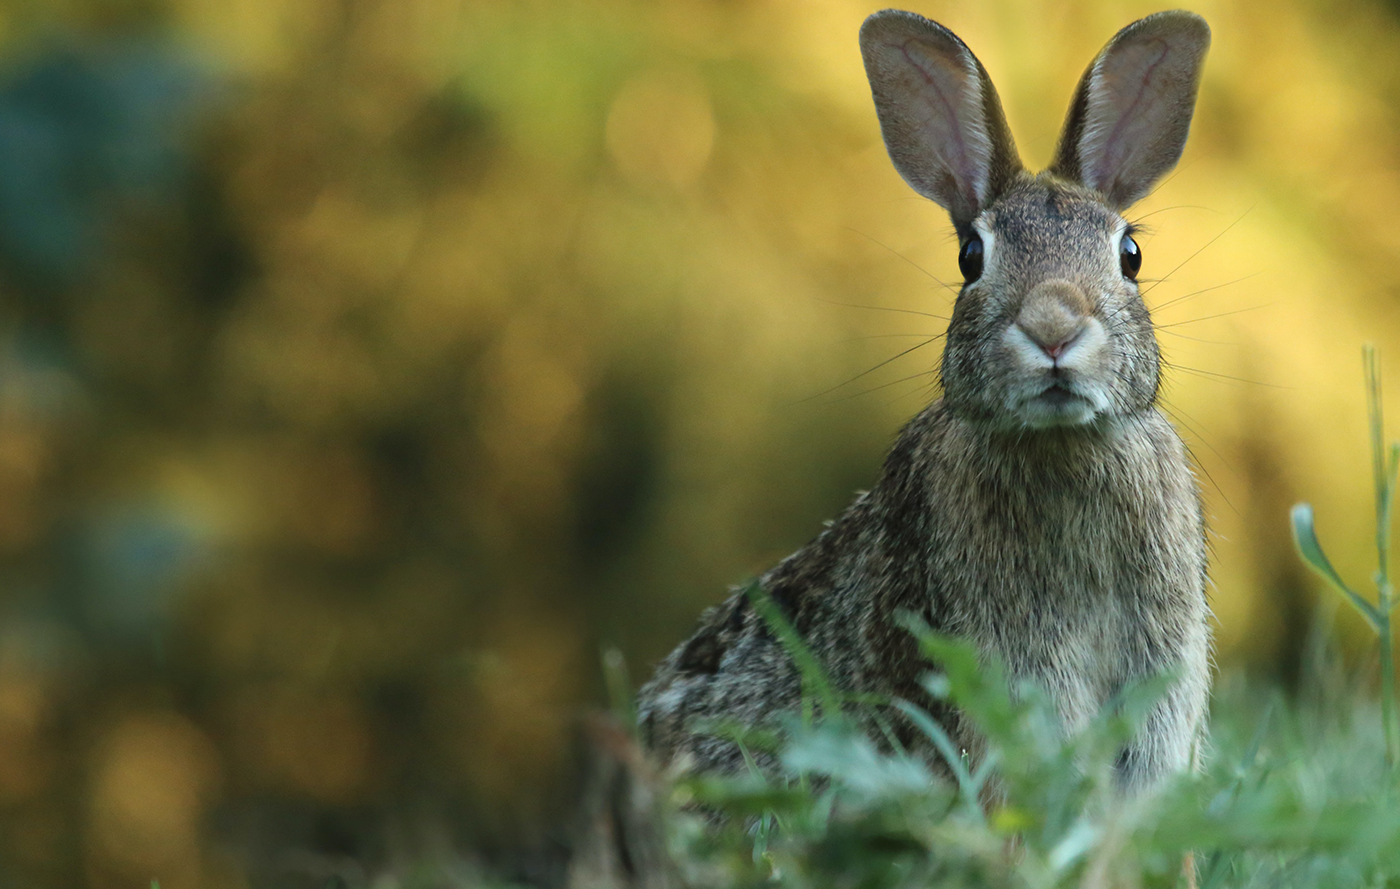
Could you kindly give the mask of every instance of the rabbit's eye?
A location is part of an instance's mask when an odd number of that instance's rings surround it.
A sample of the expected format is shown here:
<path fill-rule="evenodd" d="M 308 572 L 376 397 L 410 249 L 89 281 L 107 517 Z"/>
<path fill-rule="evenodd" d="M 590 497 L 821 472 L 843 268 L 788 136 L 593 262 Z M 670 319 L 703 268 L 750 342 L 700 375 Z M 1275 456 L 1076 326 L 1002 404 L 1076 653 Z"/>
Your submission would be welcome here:
<path fill-rule="evenodd" d="M 1141 267 L 1142 259 L 1141 251 L 1133 238 L 1126 234 L 1121 238 L 1120 253 L 1120 258 L 1122 274 L 1129 280 L 1136 281 L 1137 275 Z"/>
<path fill-rule="evenodd" d="M 977 280 L 983 272 L 983 244 L 980 236 L 974 233 L 962 246 L 958 258 L 959 268 L 964 277 L 964 284 L 970 284 Z"/>

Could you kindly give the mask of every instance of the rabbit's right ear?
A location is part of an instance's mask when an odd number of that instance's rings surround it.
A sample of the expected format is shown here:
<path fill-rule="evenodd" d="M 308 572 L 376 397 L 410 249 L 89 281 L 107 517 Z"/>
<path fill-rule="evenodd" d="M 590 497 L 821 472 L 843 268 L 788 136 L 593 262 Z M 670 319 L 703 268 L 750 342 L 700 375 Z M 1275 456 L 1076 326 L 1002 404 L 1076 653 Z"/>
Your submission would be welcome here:
<path fill-rule="evenodd" d="M 1022 167 L 995 90 L 981 64 L 951 31 L 916 14 L 890 9 L 867 17 L 860 31 L 860 46 L 887 150 L 898 172 L 916 191 L 947 209 L 960 235 L 964 234 L 974 218 L 1010 184 Z"/>

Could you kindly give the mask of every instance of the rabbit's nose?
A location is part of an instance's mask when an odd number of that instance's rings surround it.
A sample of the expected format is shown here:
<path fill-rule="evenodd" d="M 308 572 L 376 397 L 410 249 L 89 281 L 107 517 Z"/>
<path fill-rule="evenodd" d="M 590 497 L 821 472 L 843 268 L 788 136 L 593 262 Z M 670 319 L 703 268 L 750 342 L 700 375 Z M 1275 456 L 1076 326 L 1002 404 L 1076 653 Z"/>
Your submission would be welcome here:
<path fill-rule="evenodd" d="M 1070 282 L 1062 280 L 1052 280 L 1039 283 L 1026 297 L 1015 323 L 1052 361 L 1057 361 L 1074 343 L 1084 331 L 1091 308 L 1090 304 L 1082 290 Z"/>
<path fill-rule="evenodd" d="M 1037 341 L 1037 345 L 1053 360 L 1058 360 L 1065 351 L 1079 338 L 1079 334 L 1082 333 L 1082 327 L 1075 330 L 1070 336 L 1059 341 L 1053 344 L 1049 344 Z"/>

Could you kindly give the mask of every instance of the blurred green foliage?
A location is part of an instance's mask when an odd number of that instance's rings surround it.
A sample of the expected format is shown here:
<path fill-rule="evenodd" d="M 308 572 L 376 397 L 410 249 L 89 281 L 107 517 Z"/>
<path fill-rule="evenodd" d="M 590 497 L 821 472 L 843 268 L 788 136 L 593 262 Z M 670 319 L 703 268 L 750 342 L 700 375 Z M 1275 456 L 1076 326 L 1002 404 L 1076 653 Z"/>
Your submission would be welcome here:
<path fill-rule="evenodd" d="M 1009 689 L 1000 663 L 980 661 L 970 645 L 915 629 L 933 667 L 923 683 L 934 699 L 954 702 L 986 736 L 986 751 L 973 774 L 928 713 L 908 702 L 897 702 L 943 751 L 940 763 L 956 780 L 940 777 L 923 758 L 877 745 L 855 726 L 867 713 L 857 706 L 811 724 L 792 718 L 775 750 L 775 773 L 683 779 L 655 809 L 672 853 L 673 883 L 654 879 L 662 868 L 651 867 L 652 885 L 722 886 L 999 887 L 1300 887 L 1390 884 L 1400 869 L 1394 781 L 1374 700 L 1358 694 L 1323 645 L 1313 645 L 1300 700 L 1284 705 L 1274 690 L 1233 682 L 1220 689 L 1213 753 L 1199 771 L 1170 777 L 1153 793 L 1125 800 L 1115 783 L 1115 761 L 1168 683 L 1148 681 L 1128 689 L 1075 736 L 1063 737 L 1053 703 L 1035 686 Z M 682 806 L 697 801 L 728 816 L 717 824 Z"/>
<path fill-rule="evenodd" d="M 315 877 L 338 860 L 412 858 L 426 844 L 544 847 L 578 706 L 598 699 L 598 645 L 615 642 L 641 675 L 731 583 L 763 569 L 802 543 L 873 477 L 894 430 L 929 399 L 956 261 L 946 219 L 897 180 L 882 150 L 854 39 L 868 6 L 841 0 L 460 2 L 456 0 L 72 0 L 0 5 L 0 886 L 239 885 L 269 868 Z M 1221 661 L 1294 677 L 1314 587 L 1290 552 L 1285 509 L 1305 492 L 1337 540 L 1365 541 L 1364 418 L 1352 357 L 1363 338 L 1394 356 L 1400 221 L 1400 77 L 1400 25 L 1390 4 L 1212 2 L 1198 7 L 1216 29 L 1195 130 L 1180 171 L 1135 212 L 1150 229 L 1144 271 L 1170 363 L 1166 396 L 1199 461 L 1214 529 Z M 1136 2 L 917 4 L 964 36 L 994 75 L 1028 164 L 1044 162 L 1080 67 L 1118 26 L 1155 8 Z M 1347 577 L 1369 571 L 1366 546 L 1331 551 Z"/>

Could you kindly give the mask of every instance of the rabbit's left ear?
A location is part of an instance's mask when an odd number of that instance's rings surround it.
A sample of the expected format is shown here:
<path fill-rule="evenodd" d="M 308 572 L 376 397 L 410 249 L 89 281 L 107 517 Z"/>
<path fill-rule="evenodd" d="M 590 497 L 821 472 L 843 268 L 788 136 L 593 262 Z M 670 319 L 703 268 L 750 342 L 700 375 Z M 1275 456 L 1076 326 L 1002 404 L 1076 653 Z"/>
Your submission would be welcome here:
<path fill-rule="evenodd" d="M 1113 207 L 1122 210 L 1146 195 L 1156 181 L 1176 164 L 1182 154 L 1194 109 L 1203 60 L 1210 43 L 1210 30 L 1202 18 L 1187 11 L 1170 11 L 1148 16 L 1127 26 L 1111 39 L 1085 73 L 1075 93 L 1050 171 L 1101 192 Z"/>

